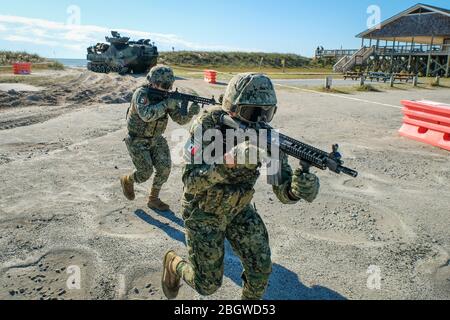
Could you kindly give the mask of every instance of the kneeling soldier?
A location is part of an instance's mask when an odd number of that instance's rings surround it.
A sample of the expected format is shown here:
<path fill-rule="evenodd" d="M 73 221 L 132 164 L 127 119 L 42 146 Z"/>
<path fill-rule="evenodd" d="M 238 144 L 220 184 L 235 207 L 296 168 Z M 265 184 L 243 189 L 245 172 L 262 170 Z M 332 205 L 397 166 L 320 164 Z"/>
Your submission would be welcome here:
<path fill-rule="evenodd" d="M 184 260 L 173 251 L 169 251 L 165 256 L 162 283 L 163 290 L 168 299 L 173 299 L 177 297 L 182 279 L 200 294 L 206 296 L 215 293 L 222 284 L 224 272 L 224 240 L 228 240 L 244 266 L 242 299 L 262 299 L 265 292 L 272 269 L 271 253 L 268 234 L 264 222 L 251 203 L 255 191 L 254 187 L 260 174 L 261 164 L 236 164 L 235 160 L 238 154 L 246 154 L 248 150 L 243 150 L 238 146 L 225 155 L 225 164 L 189 164 L 184 168 L 183 177 L 184 186 L 183 217 L 185 222 L 189 260 Z M 190 151 L 195 154 L 194 143 L 197 129 L 204 133 L 211 129 L 217 129 L 223 132 L 227 132 L 220 120 L 222 116 L 228 115 L 235 119 L 248 123 L 258 131 L 258 121 L 271 122 L 277 109 L 277 100 L 274 88 L 270 79 L 260 74 L 241 74 L 232 79 L 225 94 L 222 107 L 205 111 L 195 122 L 191 131 L 192 137 Z M 312 202 L 317 197 L 320 185 L 318 177 L 310 173 L 305 173 L 300 168 L 293 173 L 286 155 L 281 154 L 281 185 L 272 188 L 274 193 L 283 204 L 295 204 L 301 200 Z M 207 148 L 207 143 L 203 143 L 203 148 Z"/>

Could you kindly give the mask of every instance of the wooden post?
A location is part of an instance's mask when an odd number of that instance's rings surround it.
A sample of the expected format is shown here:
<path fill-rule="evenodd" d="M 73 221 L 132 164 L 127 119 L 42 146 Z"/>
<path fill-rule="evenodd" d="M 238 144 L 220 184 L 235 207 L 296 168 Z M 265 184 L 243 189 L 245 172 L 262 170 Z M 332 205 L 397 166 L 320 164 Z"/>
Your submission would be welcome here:
<path fill-rule="evenodd" d="M 438 86 L 440 85 L 440 76 L 438 76 L 440 75 L 436 76 L 435 81 L 435 85 Z"/>
<path fill-rule="evenodd" d="M 412 56 L 414 44 L 415 39 L 416 38 L 412 37 L 411 47 L 409 55 L 408 66 L 408 72 L 411 72 L 411 68 L 412 68 L 411 64 L 412 60 Z"/>
<path fill-rule="evenodd" d="M 328 90 L 330 90 L 332 86 L 332 78 L 333 77 L 330 76 L 326 77 L 325 89 L 326 88 Z"/>
<path fill-rule="evenodd" d="M 393 74 L 392 73 L 390 80 L 390 87 L 394 87 L 394 85 L 395 79 Z"/>
<path fill-rule="evenodd" d="M 416 87 L 417 87 L 418 83 L 418 75 L 415 75 L 413 79 L 413 86 Z"/>
<path fill-rule="evenodd" d="M 396 39 L 395 37 L 394 37 L 392 49 L 391 56 L 391 61 L 390 72 L 393 73 L 394 56 L 395 47 Z"/>
<path fill-rule="evenodd" d="M 432 55 L 431 55 L 433 43 L 434 41 L 434 36 L 432 36 L 430 45 L 429 50 L 427 65 L 426 75 L 427 77 L 430 76 L 431 63 L 431 59 Z"/>
<path fill-rule="evenodd" d="M 362 74 L 360 80 L 360 85 L 361 87 L 365 85 L 365 76 L 366 75 Z"/>
<path fill-rule="evenodd" d="M 450 75 L 450 53 L 447 57 L 446 71 L 446 75 L 444 75 L 448 78 Z"/>

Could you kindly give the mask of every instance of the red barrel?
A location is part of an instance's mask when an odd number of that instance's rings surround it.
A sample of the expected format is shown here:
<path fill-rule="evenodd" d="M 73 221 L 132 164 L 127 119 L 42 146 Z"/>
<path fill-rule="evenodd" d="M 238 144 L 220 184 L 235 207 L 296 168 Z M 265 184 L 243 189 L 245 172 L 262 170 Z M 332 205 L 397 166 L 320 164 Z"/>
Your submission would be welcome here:
<path fill-rule="evenodd" d="M 207 82 L 211 84 L 216 84 L 217 82 L 217 71 L 213 70 L 205 70 L 204 73 L 204 78 L 205 82 Z"/>
<path fill-rule="evenodd" d="M 13 70 L 14 74 L 21 75 L 27 75 L 31 74 L 32 63 L 14 63 L 13 66 Z"/>

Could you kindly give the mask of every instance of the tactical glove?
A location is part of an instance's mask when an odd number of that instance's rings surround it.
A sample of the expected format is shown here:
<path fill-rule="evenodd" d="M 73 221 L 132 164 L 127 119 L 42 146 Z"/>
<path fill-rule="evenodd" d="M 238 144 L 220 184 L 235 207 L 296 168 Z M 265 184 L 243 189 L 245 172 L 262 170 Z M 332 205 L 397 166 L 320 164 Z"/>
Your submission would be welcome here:
<path fill-rule="evenodd" d="M 265 151 L 253 145 L 248 142 L 244 142 L 234 147 L 226 156 L 226 161 L 228 165 L 232 164 L 229 162 L 234 162 L 235 167 L 244 167 L 251 170 L 256 170 L 260 165 L 262 161 L 267 155 Z"/>
<path fill-rule="evenodd" d="M 196 103 L 192 103 L 189 109 L 188 115 L 191 117 L 195 116 L 199 114 L 201 110 L 200 106 Z"/>
<path fill-rule="evenodd" d="M 170 98 L 165 101 L 166 103 L 166 110 L 168 111 L 172 111 L 178 108 L 180 103 L 179 101 L 175 99 Z"/>
<path fill-rule="evenodd" d="M 292 178 L 291 187 L 290 193 L 297 199 L 302 199 L 310 203 L 314 201 L 318 195 L 320 187 L 320 182 L 319 178 L 315 175 L 310 173 L 303 173 L 301 169 L 297 169 L 294 174 Z"/>

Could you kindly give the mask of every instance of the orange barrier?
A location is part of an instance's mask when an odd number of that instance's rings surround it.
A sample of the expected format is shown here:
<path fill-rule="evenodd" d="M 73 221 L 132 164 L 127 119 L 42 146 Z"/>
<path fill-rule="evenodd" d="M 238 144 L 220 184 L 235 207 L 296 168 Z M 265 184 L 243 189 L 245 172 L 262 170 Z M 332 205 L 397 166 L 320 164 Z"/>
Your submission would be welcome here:
<path fill-rule="evenodd" d="M 448 150 L 450 151 L 450 105 L 446 104 L 429 101 L 413 101 L 405 100 L 401 102 L 404 106 L 403 110 L 404 116 L 404 123 L 399 132 L 402 136 Z"/>
<path fill-rule="evenodd" d="M 13 66 L 13 70 L 14 74 L 18 74 L 27 75 L 31 74 L 31 70 L 32 64 L 30 63 L 14 63 Z"/>
<path fill-rule="evenodd" d="M 205 82 L 211 83 L 212 84 L 216 84 L 217 82 L 217 71 L 211 70 L 205 70 L 204 73 L 204 78 Z"/>

